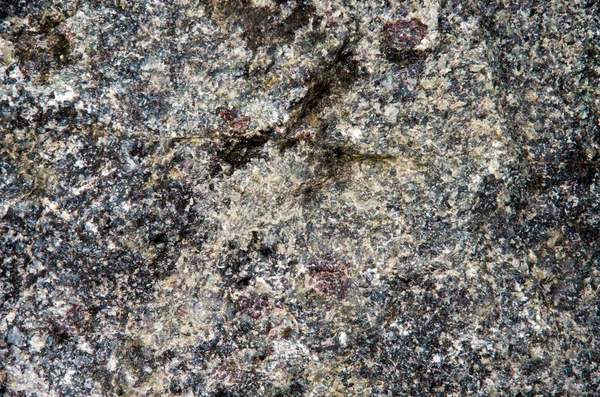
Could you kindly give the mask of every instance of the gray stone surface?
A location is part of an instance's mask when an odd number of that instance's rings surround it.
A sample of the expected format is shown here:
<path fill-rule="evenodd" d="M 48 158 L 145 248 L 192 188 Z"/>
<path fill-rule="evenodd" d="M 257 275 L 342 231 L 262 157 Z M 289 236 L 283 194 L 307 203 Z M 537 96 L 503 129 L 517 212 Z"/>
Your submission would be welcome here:
<path fill-rule="evenodd" d="M 18 347 L 22 347 L 23 346 L 25 341 L 25 337 L 21 331 L 16 326 L 12 326 L 14 327 L 11 327 L 6 335 L 6 342 L 10 345 L 14 345 Z"/>
<path fill-rule="evenodd" d="M 0 3 L 0 394 L 12 396 L 571 396 L 596 396 L 600 391 L 600 254 L 599 237 L 600 43 L 599 3 L 587 0 L 509 1 L 141 0 L 35 0 Z"/>

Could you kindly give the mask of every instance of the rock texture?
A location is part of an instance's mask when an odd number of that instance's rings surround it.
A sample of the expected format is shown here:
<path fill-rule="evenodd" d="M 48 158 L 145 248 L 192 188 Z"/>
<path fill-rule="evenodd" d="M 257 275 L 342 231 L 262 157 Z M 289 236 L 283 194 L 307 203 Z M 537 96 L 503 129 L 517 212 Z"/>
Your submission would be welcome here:
<path fill-rule="evenodd" d="M 18 0 L 0 3 L 0 395 L 22 396 L 597 396 L 600 392 L 600 185 L 600 5 L 590 0 L 459 1 L 189 0 Z"/>

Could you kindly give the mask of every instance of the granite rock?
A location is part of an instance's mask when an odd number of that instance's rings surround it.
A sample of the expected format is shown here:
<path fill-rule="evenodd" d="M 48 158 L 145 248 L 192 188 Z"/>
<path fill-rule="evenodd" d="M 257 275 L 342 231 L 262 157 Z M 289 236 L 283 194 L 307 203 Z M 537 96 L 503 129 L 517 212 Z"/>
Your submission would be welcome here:
<path fill-rule="evenodd" d="M 0 392 L 9 396 L 553 396 L 596 396 L 600 391 L 600 189 L 600 4 L 587 0 L 462 1 L 184 0 L 20 0 L 0 4 Z"/>

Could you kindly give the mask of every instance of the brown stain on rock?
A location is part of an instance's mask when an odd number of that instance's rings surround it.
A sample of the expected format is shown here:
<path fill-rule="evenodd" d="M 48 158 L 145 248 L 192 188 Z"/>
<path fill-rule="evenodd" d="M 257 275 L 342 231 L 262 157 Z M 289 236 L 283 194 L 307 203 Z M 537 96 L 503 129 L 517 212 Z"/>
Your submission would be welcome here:
<path fill-rule="evenodd" d="M 254 51 L 262 47 L 270 47 L 279 42 L 294 42 L 296 31 L 309 24 L 311 20 L 320 21 L 320 17 L 316 15 L 316 8 L 308 0 L 297 0 L 289 15 L 282 17 L 279 6 L 271 7 L 257 7 L 247 0 L 212 0 L 213 16 L 216 12 L 219 17 L 227 19 L 232 18 L 240 24 L 244 31 L 242 35 L 249 49 Z"/>
<path fill-rule="evenodd" d="M 63 15 L 57 14 L 49 14 L 36 26 L 32 29 L 24 30 L 17 35 L 15 43 L 15 54 L 18 58 L 21 69 L 26 76 L 32 78 L 36 81 L 41 83 L 45 83 L 53 71 L 59 70 L 73 62 L 71 54 L 71 44 L 66 30 L 60 27 L 65 19 Z"/>

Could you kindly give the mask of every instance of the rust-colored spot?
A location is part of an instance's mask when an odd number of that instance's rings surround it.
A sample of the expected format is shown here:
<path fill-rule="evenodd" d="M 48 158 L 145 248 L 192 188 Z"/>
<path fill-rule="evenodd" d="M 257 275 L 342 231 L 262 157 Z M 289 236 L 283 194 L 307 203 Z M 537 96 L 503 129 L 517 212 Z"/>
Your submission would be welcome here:
<path fill-rule="evenodd" d="M 285 338 L 286 338 L 291 335 L 292 331 L 292 328 L 288 326 L 282 331 L 281 336 Z"/>

